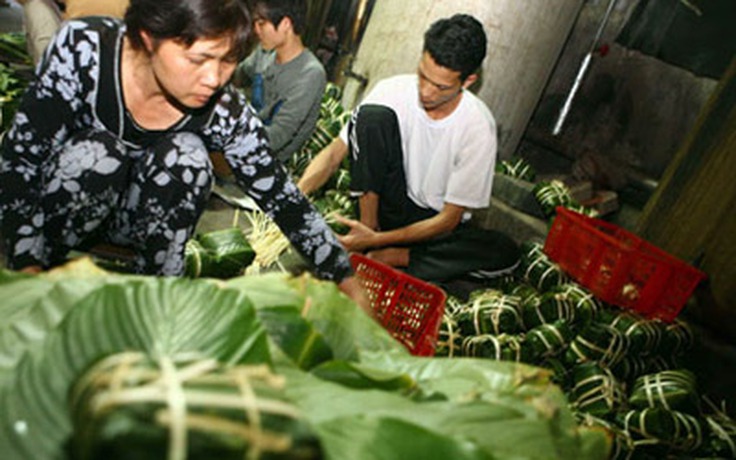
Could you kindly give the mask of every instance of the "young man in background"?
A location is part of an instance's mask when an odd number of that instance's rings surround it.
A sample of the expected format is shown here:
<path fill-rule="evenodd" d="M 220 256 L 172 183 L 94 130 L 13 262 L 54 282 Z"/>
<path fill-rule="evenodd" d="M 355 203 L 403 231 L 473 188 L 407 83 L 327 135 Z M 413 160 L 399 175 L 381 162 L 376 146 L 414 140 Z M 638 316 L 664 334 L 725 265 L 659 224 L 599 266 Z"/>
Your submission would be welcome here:
<path fill-rule="evenodd" d="M 477 73 L 486 55 L 487 42 L 483 26 L 472 16 L 458 14 L 435 22 L 425 34 L 423 51 L 416 74 L 400 75 L 380 81 L 357 108 L 347 128 L 313 160 L 298 183 L 303 192 L 310 193 L 322 186 L 349 153 L 353 194 L 359 197 L 360 221 L 343 219 L 352 230 L 340 240 L 349 251 L 367 252 L 370 257 L 395 267 L 405 267 L 408 273 L 431 282 L 445 282 L 460 278 L 471 272 L 482 271 L 488 279 L 514 270 L 520 253 L 513 239 L 501 233 L 474 228 L 467 224 L 471 210 L 487 207 L 490 201 L 497 146 L 495 121 L 488 107 L 467 89 L 479 79 Z"/>
<path fill-rule="evenodd" d="M 260 42 L 256 49 L 237 69 L 236 80 L 250 86 L 251 103 L 266 126 L 273 154 L 284 164 L 311 136 L 319 115 L 320 105 L 326 82 L 326 75 L 322 64 L 304 44 L 301 37 L 305 30 L 307 10 L 307 0 L 257 0 L 253 2 L 254 30 Z"/>

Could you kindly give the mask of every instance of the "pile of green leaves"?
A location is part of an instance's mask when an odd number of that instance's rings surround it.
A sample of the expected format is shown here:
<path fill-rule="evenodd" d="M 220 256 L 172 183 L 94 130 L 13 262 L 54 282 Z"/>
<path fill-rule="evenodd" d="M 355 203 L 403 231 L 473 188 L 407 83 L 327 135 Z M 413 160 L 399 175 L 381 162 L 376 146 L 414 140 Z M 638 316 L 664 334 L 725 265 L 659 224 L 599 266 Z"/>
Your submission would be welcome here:
<path fill-rule="evenodd" d="M 16 111 L 22 96 L 32 76 L 32 61 L 27 51 L 25 35 L 21 33 L 2 33 L 0 37 L 0 108 L 2 112 L 2 132 L 8 128 Z"/>
<path fill-rule="evenodd" d="M 550 381 L 551 372 L 536 367 L 474 359 L 415 358 L 332 284 L 306 277 L 294 278 L 279 274 L 234 278 L 226 282 L 205 279 L 172 279 L 109 274 L 84 264 L 40 276 L 27 276 L 5 271 L 0 272 L 0 296 L 9 300 L 0 305 L 3 320 L 0 340 L 0 450 L 4 459 L 63 458 L 73 431 L 68 396 L 76 381 L 100 359 L 122 352 L 142 352 L 155 360 L 189 354 L 216 360 L 224 366 L 264 364 L 287 381 L 282 396 L 298 408 L 320 443 L 327 459 L 541 459 L 603 459 L 608 455 L 609 439 L 598 429 L 579 428 L 561 390 Z"/>
<path fill-rule="evenodd" d="M 468 300 L 451 298 L 441 327 L 437 354 L 449 357 L 474 357 L 495 361 L 514 361 L 547 368 L 569 398 L 570 406 L 583 425 L 604 428 L 615 439 L 613 459 L 686 458 L 736 458 L 736 425 L 724 410 L 702 402 L 695 375 L 686 369 L 687 354 L 694 344 L 695 336 L 687 322 L 678 319 L 671 323 L 645 318 L 632 311 L 605 304 L 583 287 L 571 281 L 559 267 L 545 255 L 540 243 L 528 242 L 522 246 L 522 256 L 518 271 L 490 288 L 471 293 Z"/>
<path fill-rule="evenodd" d="M 320 113 L 314 131 L 303 147 L 298 151 L 294 153 L 287 163 L 286 166 L 290 173 L 296 177 L 301 176 L 306 168 L 315 156 L 331 142 L 339 133 L 350 117 L 350 112 L 343 107 L 341 102 L 342 92 L 340 88 L 333 83 L 328 82 L 320 104 Z"/>

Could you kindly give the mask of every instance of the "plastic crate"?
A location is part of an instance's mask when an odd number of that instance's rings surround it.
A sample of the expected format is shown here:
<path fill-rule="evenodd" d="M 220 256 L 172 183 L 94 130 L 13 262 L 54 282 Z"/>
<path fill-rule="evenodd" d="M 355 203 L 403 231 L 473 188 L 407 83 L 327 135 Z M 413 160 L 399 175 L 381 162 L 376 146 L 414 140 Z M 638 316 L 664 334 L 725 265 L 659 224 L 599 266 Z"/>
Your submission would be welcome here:
<path fill-rule="evenodd" d="M 634 310 L 649 318 L 657 318 L 669 322 L 676 317 L 700 281 L 705 278 L 705 274 L 635 235 L 611 223 L 583 215 L 562 207 L 558 207 L 556 216 L 545 241 L 544 252 L 575 280 L 600 299 L 611 304 Z"/>
<path fill-rule="evenodd" d="M 442 289 L 359 254 L 352 254 L 350 258 L 357 277 L 366 290 L 373 309 L 380 323 L 400 342 L 407 347 L 414 356 L 433 356 L 444 311 L 446 295 Z"/>

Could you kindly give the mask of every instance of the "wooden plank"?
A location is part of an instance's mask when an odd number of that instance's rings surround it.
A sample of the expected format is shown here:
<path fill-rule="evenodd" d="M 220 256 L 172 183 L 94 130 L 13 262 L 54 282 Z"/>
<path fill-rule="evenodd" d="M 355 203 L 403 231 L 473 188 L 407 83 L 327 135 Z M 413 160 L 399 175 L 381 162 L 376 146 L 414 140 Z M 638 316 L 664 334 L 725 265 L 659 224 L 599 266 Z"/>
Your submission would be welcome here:
<path fill-rule="evenodd" d="M 735 58 L 710 102 L 705 107 L 698 122 L 663 177 L 659 188 L 645 208 L 637 230 L 638 234 L 665 250 L 689 262 L 700 260 L 702 269 L 709 275 L 708 292 L 699 297 L 704 311 L 697 315 L 707 319 L 708 324 L 736 340 L 736 255 L 736 142 L 736 60 Z"/>

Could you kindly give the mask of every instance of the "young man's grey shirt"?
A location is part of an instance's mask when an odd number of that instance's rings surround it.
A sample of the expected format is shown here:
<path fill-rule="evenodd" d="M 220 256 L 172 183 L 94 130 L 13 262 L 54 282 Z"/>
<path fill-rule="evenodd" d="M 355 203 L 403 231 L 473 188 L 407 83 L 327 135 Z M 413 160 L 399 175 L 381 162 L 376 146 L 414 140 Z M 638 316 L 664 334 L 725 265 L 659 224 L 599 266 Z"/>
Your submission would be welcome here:
<path fill-rule="evenodd" d="M 259 73 L 263 75 L 264 103 L 257 115 L 265 122 L 273 154 L 282 162 L 286 162 L 311 136 L 319 116 L 320 105 L 326 82 L 326 74 L 322 65 L 312 52 L 306 49 L 298 56 L 285 64 L 275 63 L 275 52 L 264 51 L 260 46 L 238 67 L 238 78 L 242 81 L 253 81 L 255 75 Z"/>

